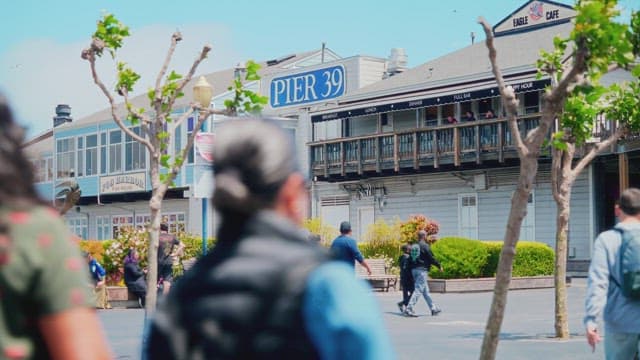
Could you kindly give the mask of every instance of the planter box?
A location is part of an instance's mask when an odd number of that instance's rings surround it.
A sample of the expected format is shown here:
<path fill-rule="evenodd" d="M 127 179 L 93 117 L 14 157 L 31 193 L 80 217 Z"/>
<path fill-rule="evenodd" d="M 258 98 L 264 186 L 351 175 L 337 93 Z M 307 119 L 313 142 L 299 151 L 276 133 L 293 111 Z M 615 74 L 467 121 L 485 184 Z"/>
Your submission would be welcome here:
<path fill-rule="evenodd" d="M 114 286 L 107 286 L 107 294 L 108 300 L 113 308 L 138 308 L 139 306 L 137 298 L 134 294 L 130 293 L 126 287 Z"/>
<path fill-rule="evenodd" d="M 477 278 L 473 279 L 428 279 L 430 291 L 438 293 L 465 292 L 472 292 L 493 291 L 495 283 L 495 278 Z M 509 290 L 520 289 L 554 288 L 554 276 L 535 276 L 533 277 L 515 277 L 511 279 Z"/>

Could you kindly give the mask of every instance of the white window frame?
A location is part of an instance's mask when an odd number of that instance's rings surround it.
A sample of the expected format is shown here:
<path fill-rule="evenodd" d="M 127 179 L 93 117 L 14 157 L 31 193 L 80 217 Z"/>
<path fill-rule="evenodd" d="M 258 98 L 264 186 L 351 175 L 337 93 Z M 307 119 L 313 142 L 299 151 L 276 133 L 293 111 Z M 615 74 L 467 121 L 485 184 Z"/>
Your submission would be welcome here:
<path fill-rule="evenodd" d="M 458 207 L 458 234 L 461 236 L 465 236 L 465 233 L 463 231 L 463 224 L 463 199 L 466 198 L 473 197 L 475 201 L 475 227 L 474 236 L 469 237 L 473 239 L 478 239 L 478 229 L 479 225 L 478 218 L 478 198 L 477 193 L 458 193 L 458 199 L 457 203 Z"/>
<path fill-rule="evenodd" d="M 89 228 L 88 224 L 88 220 L 86 216 L 73 216 L 66 219 L 68 226 L 71 232 L 75 234 L 79 237 L 84 240 L 88 240 L 88 232 Z"/>
<path fill-rule="evenodd" d="M 84 136 L 84 150 L 82 153 L 84 157 L 84 169 L 83 173 L 85 177 L 93 176 L 97 176 L 99 173 L 98 159 L 99 155 L 99 134 L 95 133 Z M 88 138 L 92 137 L 95 136 L 96 138 L 95 146 L 88 147 Z M 91 164 L 91 168 L 89 168 L 89 164 Z"/>
<path fill-rule="evenodd" d="M 109 143 L 107 157 L 108 163 L 108 167 L 107 169 L 109 174 L 118 174 L 124 171 L 123 162 L 124 153 L 123 146 L 123 130 L 119 129 L 108 131 L 108 139 Z M 116 132 L 120 132 L 120 141 L 112 143 L 111 140 L 111 135 Z M 111 155 L 116 155 L 118 160 L 118 164 L 114 164 L 115 158 Z"/>
<path fill-rule="evenodd" d="M 71 169 L 75 172 L 76 158 L 76 137 L 68 137 L 56 139 L 55 149 L 56 151 L 56 171 L 57 169 L 56 178 L 59 179 L 64 179 L 71 178 Z M 68 142 L 69 146 L 68 150 L 62 151 L 58 151 L 58 144 L 63 141 Z"/>
<path fill-rule="evenodd" d="M 136 140 L 132 137 L 125 133 L 124 136 L 124 171 L 127 172 L 142 170 L 146 169 L 146 149 L 144 145 Z M 138 126 L 130 129 L 139 136 L 142 136 L 142 128 Z M 128 156 L 129 152 L 131 152 L 130 157 L 131 162 L 129 165 Z M 138 159 L 137 166 L 135 166 L 136 162 Z"/>
<path fill-rule="evenodd" d="M 111 216 L 106 215 L 95 216 L 96 220 L 96 236 L 98 240 L 108 240 L 113 239 L 112 229 L 111 224 Z"/>

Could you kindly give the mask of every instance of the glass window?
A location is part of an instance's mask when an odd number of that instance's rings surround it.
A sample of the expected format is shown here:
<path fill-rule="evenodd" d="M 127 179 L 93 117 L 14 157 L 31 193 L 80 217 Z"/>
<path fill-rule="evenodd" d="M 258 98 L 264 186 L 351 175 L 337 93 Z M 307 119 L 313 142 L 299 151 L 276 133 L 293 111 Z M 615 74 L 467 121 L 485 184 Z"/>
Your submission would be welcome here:
<path fill-rule="evenodd" d="M 75 175 L 75 159 L 76 155 L 75 148 L 75 138 L 59 139 L 56 146 L 57 150 L 56 158 L 57 156 L 57 178 L 66 178 L 71 177 Z"/>
<path fill-rule="evenodd" d="M 524 93 L 524 106 L 525 114 L 528 114 L 535 113 L 539 112 L 539 92 L 535 91 L 531 92 L 528 92 Z"/>
<path fill-rule="evenodd" d="M 97 135 L 88 135 L 86 138 L 86 149 L 85 170 L 85 176 L 92 176 L 97 174 Z"/>
<path fill-rule="evenodd" d="M 97 236 L 98 240 L 107 240 L 112 239 L 111 228 L 111 221 L 110 216 L 97 216 L 96 218 L 97 232 Z"/>
<path fill-rule="evenodd" d="M 184 233 L 186 230 L 186 220 L 184 212 L 178 212 L 176 213 L 164 213 L 162 217 L 162 222 L 168 224 L 169 228 L 169 232 L 175 234 L 180 233 Z"/>
<path fill-rule="evenodd" d="M 187 119 L 187 140 L 192 133 L 195 125 L 195 120 L 192 116 Z M 192 146 L 192 149 L 188 152 L 187 163 L 191 164 L 194 163 L 194 150 Z"/>
<path fill-rule="evenodd" d="M 467 102 L 462 102 L 458 105 L 460 105 L 460 112 L 461 120 L 464 121 L 473 121 L 477 119 L 476 114 L 474 114 L 471 101 L 465 101 Z"/>
<path fill-rule="evenodd" d="M 111 173 L 122 172 L 122 141 L 121 130 L 117 130 L 109 132 L 109 172 Z"/>
<path fill-rule="evenodd" d="M 129 135 L 126 135 L 125 140 L 125 167 L 127 171 L 143 169 L 147 168 L 146 167 L 146 152 L 143 144 L 142 144 Z M 131 128 L 135 134 L 141 136 L 141 129 L 142 128 L 138 127 Z"/>
<path fill-rule="evenodd" d="M 101 133 L 100 136 L 100 173 L 102 174 L 106 174 L 107 172 L 107 137 L 106 133 Z"/>
<path fill-rule="evenodd" d="M 174 152 L 177 156 L 179 154 L 182 148 L 182 125 L 181 125 L 176 128 L 175 132 L 174 143 Z"/>
<path fill-rule="evenodd" d="M 425 125 L 428 126 L 434 126 L 438 124 L 438 107 L 436 106 L 431 106 L 433 107 L 428 107 L 424 109 L 425 117 Z"/>
<path fill-rule="evenodd" d="M 76 235 L 84 240 L 88 239 L 88 222 L 86 217 L 75 217 L 73 218 L 68 218 L 67 221 L 70 230 Z"/>
<path fill-rule="evenodd" d="M 446 119 L 450 116 L 454 118 L 455 119 L 457 119 L 455 111 L 455 104 L 447 104 L 441 106 L 441 111 L 442 119 Z"/>

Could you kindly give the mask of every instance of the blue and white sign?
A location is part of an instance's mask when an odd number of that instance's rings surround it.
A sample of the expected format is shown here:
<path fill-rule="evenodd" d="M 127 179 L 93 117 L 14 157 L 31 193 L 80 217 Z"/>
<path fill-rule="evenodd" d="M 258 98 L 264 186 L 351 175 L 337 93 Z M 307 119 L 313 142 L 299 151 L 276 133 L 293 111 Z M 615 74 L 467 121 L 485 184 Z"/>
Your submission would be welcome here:
<path fill-rule="evenodd" d="M 292 75 L 275 78 L 271 81 L 270 88 L 270 103 L 272 108 L 296 105 L 326 100 L 338 97 L 343 95 L 345 90 L 345 68 L 341 65 L 330 67 Z"/>

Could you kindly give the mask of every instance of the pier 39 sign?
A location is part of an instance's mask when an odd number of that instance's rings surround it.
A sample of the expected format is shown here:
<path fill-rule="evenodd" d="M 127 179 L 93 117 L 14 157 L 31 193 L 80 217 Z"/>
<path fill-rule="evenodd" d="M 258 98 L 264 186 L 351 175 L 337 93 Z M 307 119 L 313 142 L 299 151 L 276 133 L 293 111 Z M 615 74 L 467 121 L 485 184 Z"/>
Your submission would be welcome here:
<path fill-rule="evenodd" d="M 341 65 L 330 67 L 297 74 L 274 78 L 270 84 L 270 104 L 272 108 L 284 107 L 326 100 L 338 97 L 343 95 L 345 90 L 345 68 Z"/>

